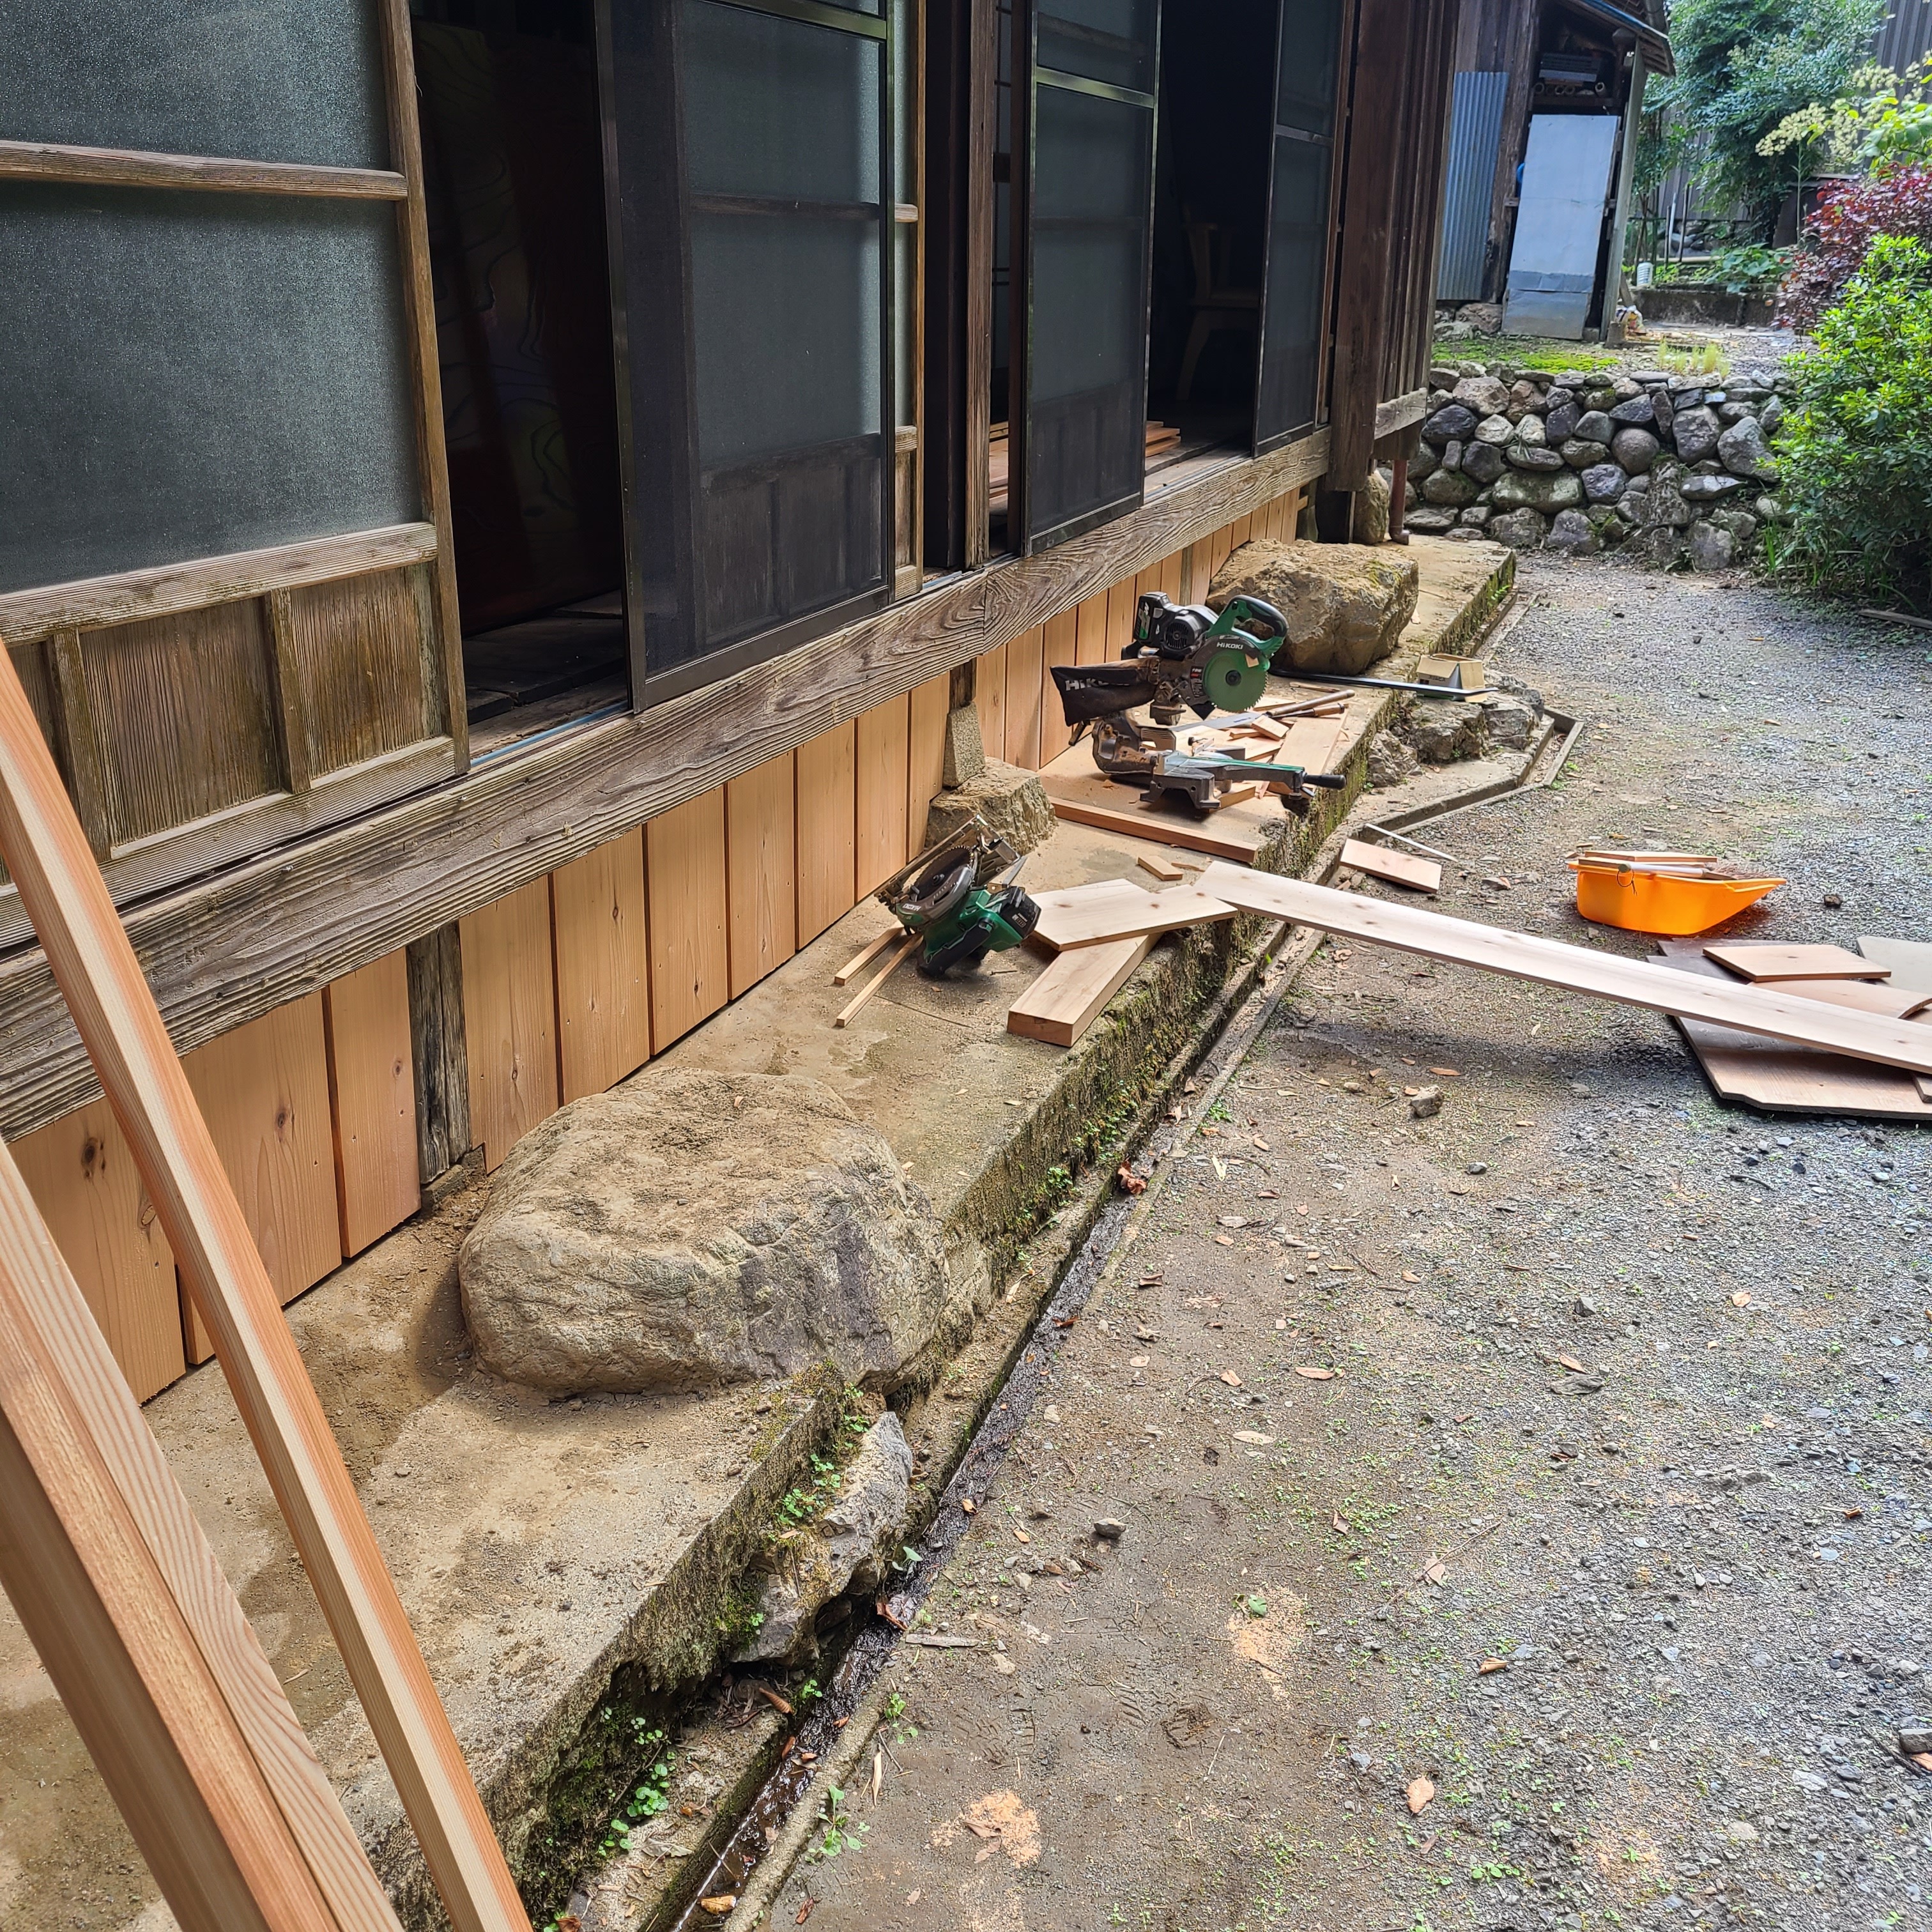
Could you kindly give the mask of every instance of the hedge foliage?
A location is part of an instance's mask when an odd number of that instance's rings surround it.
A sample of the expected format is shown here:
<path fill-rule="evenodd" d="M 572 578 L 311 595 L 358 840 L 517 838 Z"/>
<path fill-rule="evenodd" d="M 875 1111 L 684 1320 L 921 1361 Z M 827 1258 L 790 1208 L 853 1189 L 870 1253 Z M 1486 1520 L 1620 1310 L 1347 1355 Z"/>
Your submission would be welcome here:
<path fill-rule="evenodd" d="M 1831 192 L 1806 226 L 1804 245 L 1792 258 L 1780 293 L 1780 322 L 1802 332 L 1813 330 L 1826 310 L 1839 300 L 1877 237 L 1886 235 L 1915 238 L 1932 247 L 1932 167 L 1903 167 Z"/>
<path fill-rule="evenodd" d="M 1870 602 L 1901 599 L 1923 608 L 1932 598 L 1932 246 L 1916 238 L 1882 236 L 1874 242 L 1836 304 L 1818 320 L 1814 347 L 1792 359 L 1790 409 L 1775 441 L 1784 503 L 1792 519 L 1778 548 L 1778 562 L 1816 588 Z"/>

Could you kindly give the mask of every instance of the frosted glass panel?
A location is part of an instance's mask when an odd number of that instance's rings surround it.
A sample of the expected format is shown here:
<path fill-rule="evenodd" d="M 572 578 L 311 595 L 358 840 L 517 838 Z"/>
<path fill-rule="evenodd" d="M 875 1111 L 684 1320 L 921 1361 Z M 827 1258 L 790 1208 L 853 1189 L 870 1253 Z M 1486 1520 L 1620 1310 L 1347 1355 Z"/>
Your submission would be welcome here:
<path fill-rule="evenodd" d="M 875 203 L 880 199 L 880 42 L 866 37 L 699 0 L 686 12 L 684 116 L 690 191 L 694 194 L 762 195 L 822 201 Z"/>
<path fill-rule="evenodd" d="M 1038 66 L 1142 92 L 1151 92 L 1154 86 L 1156 0 L 1043 0 L 1037 14 L 1037 63 Z"/>
<path fill-rule="evenodd" d="M 1148 220 L 1153 113 L 1142 107 L 1043 84 L 1036 86 L 1028 414 L 1026 519 L 1030 534 L 1040 536 L 1091 512 L 1138 499 L 1144 467 Z"/>
<path fill-rule="evenodd" d="M 413 520 L 419 512 L 392 205 L 20 183 L 0 183 L 0 337 L 7 359 L 0 406 L 0 591 Z"/>
<path fill-rule="evenodd" d="M 1312 424 L 1316 412 L 1321 306 L 1325 272 L 1330 148 L 1324 143 L 1278 135 L 1276 142 L 1261 380 L 1257 414 L 1257 437 L 1264 439 Z"/>
<path fill-rule="evenodd" d="M 1323 135 L 1333 132 L 1341 0 L 1283 0 L 1278 77 L 1277 124 Z"/>
<path fill-rule="evenodd" d="M 383 73 L 372 0 L 0 0 L 0 50 L 4 50 L 4 86 L 0 86 L 0 138 L 337 166 L 388 166 Z"/>

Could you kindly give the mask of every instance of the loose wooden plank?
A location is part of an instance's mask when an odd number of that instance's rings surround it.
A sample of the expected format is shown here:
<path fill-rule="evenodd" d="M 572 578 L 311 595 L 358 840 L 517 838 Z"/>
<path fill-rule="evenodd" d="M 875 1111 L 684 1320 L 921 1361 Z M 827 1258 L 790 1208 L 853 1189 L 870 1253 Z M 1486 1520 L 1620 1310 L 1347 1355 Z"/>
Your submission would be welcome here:
<path fill-rule="evenodd" d="M 596 850 L 550 875 L 551 904 L 561 1102 L 606 1090 L 650 1058 L 650 1041 L 643 832 L 641 827 Z"/>
<path fill-rule="evenodd" d="M 1352 838 L 1346 842 L 1339 860 L 1341 865 L 1390 882 L 1429 892 L 1440 890 L 1442 867 L 1436 862 Z"/>
<path fill-rule="evenodd" d="M 1160 855 L 1144 854 L 1137 856 L 1136 862 L 1140 868 L 1163 883 L 1172 884 L 1180 882 L 1186 875 L 1185 868 L 1178 863 Z"/>
<path fill-rule="evenodd" d="M 1076 928 L 1098 908 L 1144 911 L 1154 896 L 1143 885 L 1119 877 L 1070 887 L 1055 888 L 1031 893 L 1040 916 L 1030 938 L 1036 949 L 1058 953 L 1066 943 L 1059 936 L 1062 926 Z"/>
<path fill-rule="evenodd" d="M 730 996 L 725 804 L 722 786 L 650 822 L 646 828 L 650 1004 L 653 1050 L 660 1052 L 726 1004 Z M 847 863 L 850 863 L 850 816 L 845 814 Z M 850 766 L 844 765 L 849 804 Z"/>
<path fill-rule="evenodd" d="M 904 929 L 896 922 L 869 942 L 832 976 L 834 987 L 843 987 L 863 971 L 880 953 L 903 937 Z"/>
<path fill-rule="evenodd" d="M 1778 989 L 1784 993 L 1898 1019 L 1918 1018 L 1932 1005 L 1932 994 L 1894 986 L 1892 982 L 1846 980 L 1804 980 L 1776 982 Z"/>
<path fill-rule="evenodd" d="M 7 652 L 0 652 L 0 850 L 44 946 L 50 968 L 130 1146 L 187 1286 L 213 1334 L 232 1394 L 259 1455 L 362 1708 L 457 1932 L 528 1932 L 526 1916 L 302 1361 L 243 1213 Z"/>
<path fill-rule="evenodd" d="M 798 942 L 795 754 L 788 753 L 731 781 L 724 787 L 730 994 L 734 999 L 794 956 Z"/>
<path fill-rule="evenodd" d="M 183 1331 L 173 1256 L 140 1182 L 131 1153 L 106 1102 L 100 1100 L 16 1142 L 10 1151 L 116 1361 L 137 1400 L 145 1400 L 185 1372 Z"/>
<path fill-rule="evenodd" d="M 322 995 L 341 1253 L 352 1256 L 416 1213 L 422 1201 L 417 1172 L 417 1128 L 406 960 L 400 950 L 325 988 Z"/>
<path fill-rule="evenodd" d="M 1932 1120 L 1932 1080 L 1838 1054 L 1825 1053 L 1680 1016 L 1676 1022 L 1718 1096 L 1772 1112 L 1906 1120 Z M 1665 939 L 1658 943 L 1662 963 L 1725 986 L 1736 984 L 1691 940 Z M 1840 982 L 1834 983 L 1842 989 L 1862 990 L 1859 982 Z"/>
<path fill-rule="evenodd" d="M 860 714 L 855 725 L 856 884 L 862 895 L 903 867 L 907 857 L 910 698 L 902 696 Z"/>
<path fill-rule="evenodd" d="M 463 920 L 460 925 L 470 1115 L 472 1134 L 484 1149 L 486 1168 L 494 1172 L 520 1138 L 556 1110 L 560 1102 L 556 1037 L 556 1005 L 549 884 L 539 879 Z"/>
<path fill-rule="evenodd" d="M 0 1484 L 0 1574 L 182 1926 L 203 1926 L 209 1873 L 196 1868 L 184 1888 L 176 1864 L 204 1826 L 182 1820 L 184 1797 L 169 1780 L 224 1736 L 242 1743 L 332 1913 L 336 1932 L 394 1932 L 395 1920 L 381 1886 L 88 1304 L 46 1226 L 37 1223 L 24 1177 L 0 1150 L 0 1348 L 10 1367 L 0 1395 L 14 1448 L 28 1465 L 54 1475 L 38 1500 L 52 1505 L 68 1549 L 45 1547 L 46 1519 L 30 1528 L 18 1472 Z M 141 1593 L 140 1628 L 155 1636 L 171 1693 L 212 1682 L 224 1710 L 202 1696 L 193 1714 L 194 1734 L 158 1750 L 141 1735 L 154 1712 L 130 1718 L 131 1687 L 116 1679 L 113 1649 L 93 1623 L 118 1586 L 138 1583 L 143 1554 L 153 1564 Z M 94 1604 L 62 1595 L 57 1632 L 38 1634 L 40 1611 L 62 1588 L 70 1554 L 105 1583 Z M 6 1552 L 18 1552 L 32 1564 L 23 1594 L 16 1591 Z M 249 1768 L 237 1754 L 227 1766 L 230 1783 L 248 1788 Z M 120 1149 L 137 1194 L 140 1186 L 124 1141 Z M 59 1509 L 62 1490 L 67 1502 L 87 1501 L 84 1514 Z M 158 1846 L 146 1836 L 150 1826 L 166 1834 Z M 77 1653 L 82 1673 L 76 1682 L 68 1668 Z"/>
<path fill-rule="evenodd" d="M 1007 647 L 1005 644 L 984 654 L 977 661 L 974 698 L 980 713 L 982 742 L 986 757 L 1005 760 L 1006 755 L 1006 699 Z"/>
<path fill-rule="evenodd" d="M 1124 894 L 1094 899 L 1057 912 L 1046 943 L 1058 950 L 1076 949 L 1144 934 L 1155 935 L 1198 924 L 1214 922 L 1234 917 L 1236 908 L 1197 887 L 1178 887 L 1154 895 L 1132 888 L 1138 899 Z"/>
<path fill-rule="evenodd" d="M 1012 1034 L 1065 1047 L 1076 1043 L 1150 950 L 1156 935 L 1147 934 L 1110 943 L 1080 947 L 1055 958 L 1009 1011 L 1008 1029 Z"/>
<path fill-rule="evenodd" d="M 1932 1075 L 1932 1028 L 1838 1009 L 1755 986 L 1708 982 L 1611 954 L 1510 932 L 1217 862 L 1205 868 L 1201 890 L 1232 904 L 1305 926 L 1451 962 L 1468 964 L 1674 1015 L 1691 1018 Z"/>
<path fill-rule="evenodd" d="M 1346 716 L 1338 718 L 1303 716 L 1292 718 L 1278 745 L 1269 755 L 1270 761 L 1298 765 L 1306 770 L 1326 773 L 1334 771 L 1344 754 L 1344 748 L 1356 736 L 1356 727 Z"/>
<path fill-rule="evenodd" d="M 856 725 L 848 724 L 799 748 L 796 757 L 796 814 L 798 872 L 798 945 L 801 949 L 849 910 L 857 901 L 856 829 Z"/>
<path fill-rule="evenodd" d="M 1043 631 L 1037 629 L 1023 634 L 1007 646 L 1006 656 L 1004 755 L 1007 762 L 1028 770 L 1037 770 L 1041 762 L 1044 641 Z M 1066 613 L 1056 623 L 1070 622 L 1072 614 Z"/>
<path fill-rule="evenodd" d="M 1774 983 L 1781 980 L 1838 979 L 1870 981 L 1886 980 L 1890 969 L 1846 949 L 1829 944 L 1725 944 L 1705 946 L 1705 955 L 1733 974 L 1753 983 Z"/>
<path fill-rule="evenodd" d="M 183 1057 L 182 1066 L 267 1275 L 284 1304 L 338 1266 L 343 1253 L 337 1203 L 322 999 L 318 993 L 248 1024 Z M 198 1303 L 190 1298 L 186 1344 L 191 1360 L 206 1360 L 214 1348 Z"/>
<path fill-rule="evenodd" d="M 1862 956 L 1887 969 L 1889 984 L 1919 992 L 1932 994 L 1932 944 L 1899 940 L 1873 935 L 1860 935 L 1857 943 Z"/>
<path fill-rule="evenodd" d="M 909 861 L 926 847 L 926 828 L 932 801 L 943 788 L 946 724 L 950 706 L 950 675 L 941 675 L 914 688 L 910 694 L 908 740 L 907 848 L 902 863 Z"/>
<path fill-rule="evenodd" d="M 920 934 L 908 934 L 888 958 L 885 964 L 834 1018 L 834 1027 L 843 1029 L 878 992 L 897 967 L 921 944 Z"/>

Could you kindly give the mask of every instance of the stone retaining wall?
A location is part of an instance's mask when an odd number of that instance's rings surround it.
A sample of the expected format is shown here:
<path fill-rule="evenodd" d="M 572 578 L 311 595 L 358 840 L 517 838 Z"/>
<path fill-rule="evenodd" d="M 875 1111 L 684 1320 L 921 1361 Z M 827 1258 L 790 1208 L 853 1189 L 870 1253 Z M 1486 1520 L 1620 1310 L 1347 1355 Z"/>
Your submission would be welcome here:
<path fill-rule="evenodd" d="M 1722 380 L 1658 370 L 1538 372 L 1468 362 L 1431 369 L 1430 411 L 1408 473 L 1406 527 L 1462 540 L 1485 537 L 1522 550 L 1546 548 L 1578 556 L 1621 548 L 1654 566 L 1721 571 L 1747 558 L 1766 524 L 1784 521 L 1771 442 L 1785 412 L 1778 370 L 1739 370 Z"/>

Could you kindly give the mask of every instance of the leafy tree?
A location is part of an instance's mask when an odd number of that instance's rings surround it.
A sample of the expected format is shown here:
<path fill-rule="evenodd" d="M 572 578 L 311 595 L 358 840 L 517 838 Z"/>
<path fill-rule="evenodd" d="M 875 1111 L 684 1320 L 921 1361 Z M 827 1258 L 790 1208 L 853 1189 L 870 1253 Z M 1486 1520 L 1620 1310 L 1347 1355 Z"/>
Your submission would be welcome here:
<path fill-rule="evenodd" d="M 1923 604 L 1932 585 L 1932 248 L 1918 239 L 1888 235 L 1875 240 L 1838 303 L 1820 319 L 1814 347 L 1792 360 L 1791 409 L 1777 436 L 1777 455 L 1790 527 L 1775 560 L 1782 568 L 1816 587 L 1869 602 L 1900 596 Z"/>
<path fill-rule="evenodd" d="M 1932 248 L 1932 166 L 1898 167 L 1828 192 L 1804 231 L 1804 246 L 1791 258 L 1780 294 L 1780 321 L 1798 330 L 1810 330 L 1842 296 L 1877 238 L 1887 235 L 1915 238 Z"/>
<path fill-rule="evenodd" d="M 1768 239 L 1780 202 L 1797 178 L 1793 159 L 1786 154 L 1760 152 L 1760 144 L 1789 118 L 1816 103 L 1835 100 L 1867 62 L 1874 34 L 1889 10 L 1889 0 L 1680 0 L 1672 13 L 1672 38 L 1678 71 L 1647 91 L 1644 106 L 1658 133 L 1642 157 L 1646 172 L 1654 182 L 1681 160 L 1690 160 L 1712 199 L 1742 203 L 1760 237 Z"/>

